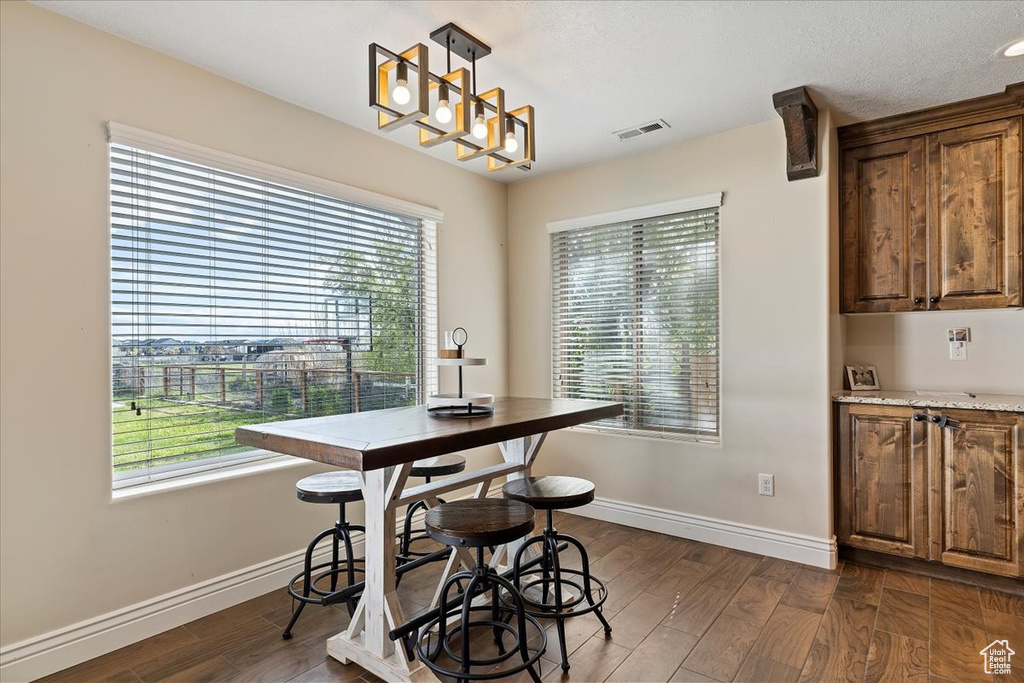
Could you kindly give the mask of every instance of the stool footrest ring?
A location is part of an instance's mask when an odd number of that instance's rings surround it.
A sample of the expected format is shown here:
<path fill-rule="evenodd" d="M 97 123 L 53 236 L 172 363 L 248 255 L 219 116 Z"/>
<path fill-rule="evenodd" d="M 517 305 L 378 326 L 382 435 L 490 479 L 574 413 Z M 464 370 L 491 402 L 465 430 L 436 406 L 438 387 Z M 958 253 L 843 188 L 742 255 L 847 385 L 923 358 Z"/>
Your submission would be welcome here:
<path fill-rule="evenodd" d="M 535 683 L 541 682 L 534 666 L 546 649 L 547 639 L 544 629 L 536 618 L 526 613 L 523 603 L 512 583 L 484 564 L 471 571 L 458 572 L 447 579 L 441 589 L 440 602 L 446 606 L 449 590 L 465 581 L 469 583 L 463 589 L 462 604 L 449 609 L 442 609 L 435 618 L 427 622 L 415 637 L 415 652 L 418 659 L 434 673 L 461 681 L 493 680 L 526 671 Z M 471 631 L 480 628 L 490 628 L 498 651 L 496 656 L 472 657 L 470 653 Z M 491 590 L 491 598 L 483 604 L 473 605 L 472 601 L 481 588 L 483 596 Z M 494 671 L 496 666 L 517 656 L 522 660 L 513 666 Z M 500 597 L 502 590 L 510 595 L 510 606 L 503 606 Z M 539 640 L 531 647 L 527 627 L 534 631 Z M 487 618 L 473 620 L 472 615 L 486 611 Z M 506 633 L 512 635 L 512 641 L 507 649 L 504 642 Z M 458 637 L 460 641 L 457 653 L 452 641 Z M 481 671 L 473 671 L 473 667 L 485 669 Z M 449 623 L 457 617 L 457 624 Z M 439 663 L 443 655 L 446 661 Z"/>
<path fill-rule="evenodd" d="M 343 588 L 334 591 L 316 587 L 318 583 L 334 575 L 347 581 L 348 565 L 348 560 L 341 560 L 336 569 L 332 569 L 333 563 L 329 561 L 310 567 L 311 578 L 309 589 L 310 595 L 304 595 L 301 583 L 305 577 L 305 571 L 300 572 L 294 576 L 288 584 L 287 591 L 294 599 L 310 604 L 325 604 L 324 599 L 347 587 L 347 583 Z M 357 574 L 365 574 L 365 568 L 353 566 L 365 563 L 364 559 L 358 558 L 353 561 L 352 571 Z"/>

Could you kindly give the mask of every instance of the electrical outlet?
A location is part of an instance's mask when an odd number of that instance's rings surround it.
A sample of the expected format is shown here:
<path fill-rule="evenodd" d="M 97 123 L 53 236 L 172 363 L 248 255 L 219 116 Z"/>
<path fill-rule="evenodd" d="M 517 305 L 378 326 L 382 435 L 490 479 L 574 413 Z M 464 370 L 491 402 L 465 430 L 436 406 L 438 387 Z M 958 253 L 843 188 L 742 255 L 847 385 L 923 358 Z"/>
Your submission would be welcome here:
<path fill-rule="evenodd" d="M 967 342 L 963 341 L 955 341 L 950 343 L 950 361 L 963 361 L 967 360 Z"/>
<path fill-rule="evenodd" d="M 774 496 L 774 475 L 761 473 L 759 476 L 759 494 L 763 496 Z"/>

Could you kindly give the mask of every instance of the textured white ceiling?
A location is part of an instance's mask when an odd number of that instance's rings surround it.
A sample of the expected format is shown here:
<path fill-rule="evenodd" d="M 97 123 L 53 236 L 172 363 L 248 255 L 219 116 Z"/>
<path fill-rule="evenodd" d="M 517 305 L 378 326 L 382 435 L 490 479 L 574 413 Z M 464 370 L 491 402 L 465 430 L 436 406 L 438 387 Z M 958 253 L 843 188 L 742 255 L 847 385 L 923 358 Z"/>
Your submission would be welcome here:
<path fill-rule="evenodd" d="M 1024 80 L 1024 58 L 998 59 L 996 48 L 1024 37 L 1024 2 L 579 2 L 477 1 L 371 2 L 168 0 L 39 0 L 35 4 L 123 37 L 280 98 L 366 130 L 376 131 L 376 114 L 367 107 L 367 45 L 373 41 L 398 52 L 420 41 L 431 46 L 432 71 L 441 72 L 444 49 L 429 40 L 430 31 L 452 20 L 492 46 L 493 54 L 478 63 L 478 89 L 503 86 L 509 107 L 530 103 L 536 107 L 538 162 L 529 174 L 515 169 L 489 175 L 498 180 L 515 181 L 773 118 L 771 93 L 801 85 L 810 85 L 819 105 L 833 108 L 843 122 L 868 119 L 1001 91 L 1007 84 Z M 656 118 L 667 119 L 671 129 L 621 143 L 610 132 Z M 382 136 L 418 148 L 416 129 L 409 127 Z M 444 145 L 426 152 L 455 163 L 453 145 Z M 463 166 L 486 174 L 486 162 L 477 159 Z"/>

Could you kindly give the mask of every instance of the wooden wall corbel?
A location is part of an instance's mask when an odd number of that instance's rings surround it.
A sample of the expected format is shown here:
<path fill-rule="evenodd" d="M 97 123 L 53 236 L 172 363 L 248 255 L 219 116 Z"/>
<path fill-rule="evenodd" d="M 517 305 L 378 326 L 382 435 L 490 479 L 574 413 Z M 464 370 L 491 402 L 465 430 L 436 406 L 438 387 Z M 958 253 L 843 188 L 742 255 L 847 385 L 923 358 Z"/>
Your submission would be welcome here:
<path fill-rule="evenodd" d="M 787 143 L 787 174 L 789 181 L 819 176 L 819 169 L 817 147 L 817 109 L 804 86 L 773 94 L 773 105 L 783 120 Z"/>

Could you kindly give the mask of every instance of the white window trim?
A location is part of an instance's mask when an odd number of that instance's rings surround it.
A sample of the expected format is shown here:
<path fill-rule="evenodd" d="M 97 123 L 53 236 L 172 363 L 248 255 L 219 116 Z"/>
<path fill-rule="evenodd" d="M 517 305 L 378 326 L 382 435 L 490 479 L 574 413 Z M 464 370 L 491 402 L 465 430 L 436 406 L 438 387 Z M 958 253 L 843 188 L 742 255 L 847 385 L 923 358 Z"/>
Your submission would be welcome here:
<path fill-rule="evenodd" d="M 585 216 L 547 222 L 547 232 L 553 233 L 645 219 L 673 214 L 705 209 L 722 207 L 723 192 L 709 194 L 645 205 Z"/>
<path fill-rule="evenodd" d="M 319 193 L 366 207 L 390 211 L 422 219 L 426 230 L 430 231 L 435 250 L 440 225 L 444 217 L 443 211 L 363 189 L 206 147 L 112 121 L 108 121 L 108 141 L 238 173 L 312 192 Z M 176 463 L 165 465 L 134 482 L 132 477 L 117 477 L 111 468 L 111 496 L 114 501 L 190 487 L 313 462 L 308 460 L 254 449 L 238 453 L 212 458 L 199 465 L 186 466 Z M 436 289 L 430 288 L 425 294 L 436 303 Z M 428 324 L 435 340 L 437 323 Z M 187 474 L 175 474 L 183 469 L 193 470 Z M 112 353 L 107 362 L 108 368 L 113 360 Z M 429 394 L 432 389 L 425 387 L 424 391 Z"/>
<path fill-rule="evenodd" d="M 316 462 L 296 457 L 264 452 L 263 457 L 235 465 L 217 468 L 210 468 L 166 479 L 157 479 L 112 489 L 111 500 L 115 502 L 214 483 L 226 480 L 304 465 L 318 464 Z M 248 451 L 239 455 L 255 454 L 260 451 Z"/>
<path fill-rule="evenodd" d="M 578 217 L 557 220 L 546 223 L 548 234 L 631 221 L 635 221 L 683 212 L 722 207 L 724 196 L 723 191 L 701 195 Z M 721 448 L 724 417 L 724 406 L 722 401 L 723 373 L 722 359 L 720 351 L 717 358 L 718 370 L 719 400 L 718 435 L 712 436 L 675 432 L 657 432 L 644 430 L 616 428 L 591 424 L 578 425 L 567 430 L 618 436 L 630 439 L 639 439 L 657 441 L 683 441 Z M 553 359 L 549 364 L 548 389 L 549 397 L 553 397 Z M 719 263 L 719 278 L 718 287 L 720 304 L 722 269 Z M 720 339 L 722 326 L 722 317 L 720 308 L 718 323 Z M 719 230 L 721 233 L 721 223 L 719 218 Z M 719 259 L 721 254 L 719 245 Z"/>

